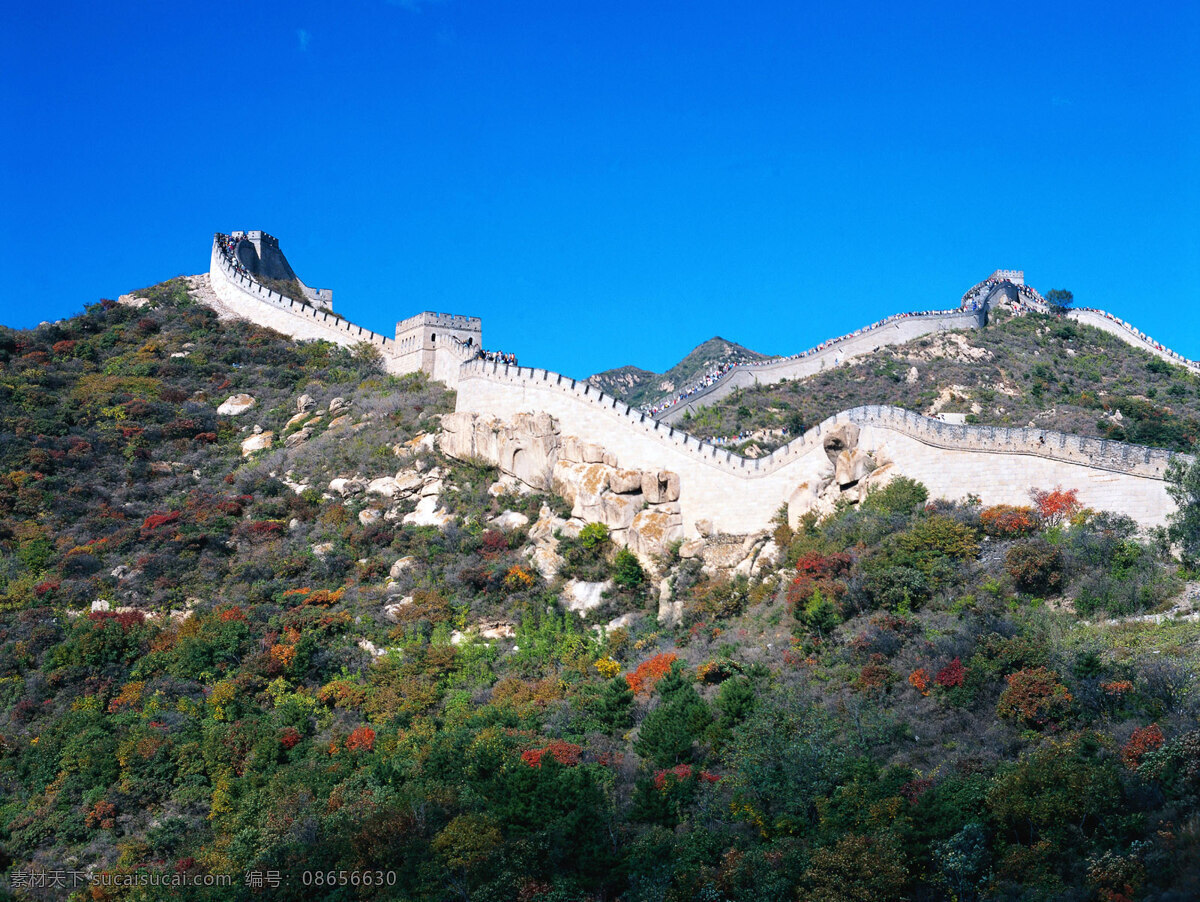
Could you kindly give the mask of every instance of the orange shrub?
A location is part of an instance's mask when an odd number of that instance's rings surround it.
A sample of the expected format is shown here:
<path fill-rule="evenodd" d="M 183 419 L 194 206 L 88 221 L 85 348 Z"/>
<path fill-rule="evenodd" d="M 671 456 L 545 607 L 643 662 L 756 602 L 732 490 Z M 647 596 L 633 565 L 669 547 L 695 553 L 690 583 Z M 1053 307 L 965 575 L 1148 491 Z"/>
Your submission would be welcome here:
<path fill-rule="evenodd" d="M 318 590 L 313 592 L 306 598 L 304 603 L 308 605 L 315 605 L 329 607 L 339 602 L 344 595 L 345 589 L 342 588 L 335 591 L 323 590 Z"/>
<path fill-rule="evenodd" d="M 997 707 L 997 715 L 1003 718 L 1018 719 L 1031 727 L 1042 727 L 1066 717 L 1070 712 L 1073 699 L 1067 687 L 1060 682 L 1057 673 L 1043 666 L 1021 670 L 1006 676 L 1007 686 L 1000 695 Z"/>
<path fill-rule="evenodd" d="M 662 653 L 643 662 L 632 672 L 625 675 L 626 680 L 631 690 L 636 694 L 649 694 L 660 679 L 670 672 L 671 667 L 677 656 L 672 653 Z"/>
<path fill-rule="evenodd" d="M 521 591 L 532 587 L 534 583 L 534 578 L 530 572 L 524 568 L 518 565 L 513 565 L 507 572 L 504 578 L 504 587 L 510 591 Z"/>
<path fill-rule="evenodd" d="M 1037 529 L 1037 513 L 1032 507 L 1001 504 L 985 508 L 980 515 L 981 526 L 986 534 L 996 537 L 1005 538 L 1030 534 Z"/>
<path fill-rule="evenodd" d="M 908 683 L 920 692 L 921 695 L 928 696 L 929 692 L 930 678 L 925 668 L 919 668 L 910 673 L 908 679 Z"/>
<path fill-rule="evenodd" d="M 1150 726 L 1134 729 L 1130 739 L 1122 749 L 1121 756 L 1123 761 L 1131 770 L 1135 770 L 1139 765 L 1143 756 L 1147 753 L 1156 750 L 1164 744 L 1164 737 L 1156 722 L 1149 725 Z"/>
<path fill-rule="evenodd" d="M 373 751 L 376 735 L 374 730 L 368 726 L 362 726 L 355 729 L 346 740 L 346 749 L 350 751 Z"/>
<path fill-rule="evenodd" d="M 279 644 L 275 644 L 270 650 L 270 656 L 272 660 L 276 662 L 284 669 L 290 668 L 294 661 L 296 653 L 296 649 L 290 646 Z"/>
<path fill-rule="evenodd" d="M 1052 526 L 1070 518 L 1080 511 L 1082 507 L 1078 499 L 1078 490 L 1063 490 L 1061 486 L 1049 491 L 1034 488 L 1030 493 L 1041 519 Z"/>
<path fill-rule="evenodd" d="M 582 750 L 580 746 L 560 740 L 552 740 L 544 747 L 540 749 L 531 749 L 522 753 L 521 758 L 524 763 L 532 767 L 540 768 L 544 756 L 548 754 L 558 763 L 565 766 L 574 766 L 580 763 Z"/>

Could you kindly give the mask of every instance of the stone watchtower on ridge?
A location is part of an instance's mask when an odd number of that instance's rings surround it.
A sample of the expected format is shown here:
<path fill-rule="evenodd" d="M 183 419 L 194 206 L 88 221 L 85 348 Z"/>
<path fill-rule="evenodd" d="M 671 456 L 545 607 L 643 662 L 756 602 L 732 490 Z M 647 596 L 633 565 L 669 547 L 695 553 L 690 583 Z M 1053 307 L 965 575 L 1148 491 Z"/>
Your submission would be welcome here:
<path fill-rule="evenodd" d="M 445 380 L 450 368 L 456 369 L 461 363 L 474 357 L 482 346 L 482 331 L 480 318 L 446 313 L 422 312 L 397 323 L 395 335 L 396 353 L 408 359 L 410 354 L 415 356 L 415 369 L 420 369 L 435 378 Z"/>
<path fill-rule="evenodd" d="M 297 281 L 307 299 L 316 305 L 333 311 L 332 289 L 310 288 L 297 276 L 279 246 L 278 239 L 262 230 L 232 231 L 230 237 L 234 243 L 233 253 L 237 262 L 252 275 L 280 281 Z"/>

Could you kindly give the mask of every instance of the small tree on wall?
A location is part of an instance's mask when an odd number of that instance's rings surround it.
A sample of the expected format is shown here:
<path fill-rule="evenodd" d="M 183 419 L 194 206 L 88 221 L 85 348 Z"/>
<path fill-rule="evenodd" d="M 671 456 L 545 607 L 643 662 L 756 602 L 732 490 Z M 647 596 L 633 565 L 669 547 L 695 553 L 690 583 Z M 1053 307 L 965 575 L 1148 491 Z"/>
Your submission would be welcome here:
<path fill-rule="evenodd" d="M 1064 312 L 1070 308 L 1073 303 L 1073 292 L 1063 289 L 1051 289 L 1045 296 L 1048 303 L 1057 312 Z"/>

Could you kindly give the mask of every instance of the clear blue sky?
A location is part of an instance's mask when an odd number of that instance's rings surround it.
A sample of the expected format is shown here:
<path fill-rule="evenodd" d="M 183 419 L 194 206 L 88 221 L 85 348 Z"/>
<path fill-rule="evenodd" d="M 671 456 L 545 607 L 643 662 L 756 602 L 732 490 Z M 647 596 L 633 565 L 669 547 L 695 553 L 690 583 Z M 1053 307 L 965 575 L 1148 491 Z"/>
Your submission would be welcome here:
<path fill-rule="evenodd" d="M 791 353 L 895 311 L 953 306 L 966 288 L 998 267 L 1022 268 L 1037 288 L 1069 287 L 1079 302 L 1123 315 L 1191 357 L 1200 357 L 1200 63 L 1200 4 L 991 3 L 575 2 L 568 0 L 302 0 L 284 3 L 10 3 L 0 35 L 0 278 L 0 323 L 23 326 L 68 315 L 94 300 L 207 267 L 212 232 L 259 227 L 276 235 L 302 279 L 335 290 L 336 307 L 352 320 L 390 334 L 397 319 L 425 309 L 481 315 L 488 346 L 516 352 L 522 361 L 578 376 L 627 363 L 662 370 L 700 341 L 718 334 L 764 352 Z"/>

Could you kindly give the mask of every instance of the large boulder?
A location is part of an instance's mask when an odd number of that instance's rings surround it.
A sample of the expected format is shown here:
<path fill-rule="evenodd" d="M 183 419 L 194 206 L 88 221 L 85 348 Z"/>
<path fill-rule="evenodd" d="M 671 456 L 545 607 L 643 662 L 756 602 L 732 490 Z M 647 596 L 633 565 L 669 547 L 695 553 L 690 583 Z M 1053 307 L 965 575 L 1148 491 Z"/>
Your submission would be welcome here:
<path fill-rule="evenodd" d="M 375 494 L 390 499 L 396 495 L 397 491 L 397 480 L 391 476 L 386 476 L 373 479 L 367 484 L 366 490 L 367 494 Z"/>
<path fill-rule="evenodd" d="M 642 494 L 646 502 L 653 504 L 678 501 L 680 493 L 679 475 L 671 471 L 643 472 L 642 481 Z"/>
<path fill-rule="evenodd" d="M 855 423 L 845 422 L 836 424 L 824 433 L 823 446 L 831 462 L 835 462 L 837 457 L 841 452 L 857 448 L 860 432 L 859 428 Z"/>
<path fill-rule="evenodd" d="M 683 527 L 681 515 L 653 509 L 646 509 L 638 512 L 634 517 L 627 534 L 627 545 L 645 562 L 650 562 L 656 556 L 666 553 L 668 545 L 683 538 Z"/>
<path fill-rule="evenodd" d="M 561 600 L 567 609 L 583 616 L 588 612 L 600 606 L 603 602 L 603 596 L 605 592 L 610 591 L 613 587 L 612 581 L 596 582 L 586 582 L 573 579 L 567 582 L 563 589 Z"/>
<path fill-rule="evenodd" d="M 248 457 L 256 452 L 268 449 L 272 446 L 275 434 L 271 431 L 265 431 L 260 433 L 250 436 L 241 443 L 241 451 L 243 457 Z"/>
<path fill-rule="evenodd" d="M 529 524 L 529 518 L 523 514 L 510 510 L 506 510 L 499 515 L 489 520 L 488 523 L 505 532 L 524 527 Z"/>
<path fill-rule="evenodd" d="M 834 480 L 843 490 L 856 485 L 862 480 L 867 477 L 874 468 L 875 464 L 871 456 L 861 449 L 856 448 L 839 452 L 834 460 Z"/>
<path fill-rule="evenodd" d="M 244 394 L 236 394 L 231 396 L 217 408 L 217 413 L 221 415 L 232 416 L 239 415 L 253 408 L 256 402 L 252 395 Z"/>

